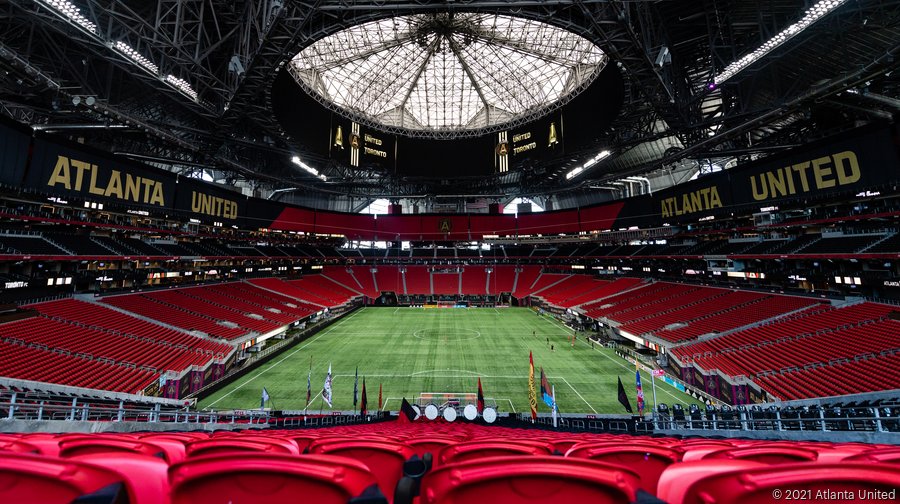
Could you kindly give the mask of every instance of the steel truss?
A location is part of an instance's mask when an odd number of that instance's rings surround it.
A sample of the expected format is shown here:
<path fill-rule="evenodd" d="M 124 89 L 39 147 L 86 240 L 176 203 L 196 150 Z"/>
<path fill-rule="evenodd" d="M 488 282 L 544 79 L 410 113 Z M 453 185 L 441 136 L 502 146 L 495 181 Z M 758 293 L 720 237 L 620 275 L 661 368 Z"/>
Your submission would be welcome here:
<path fill-rule="evenodd" d="M 123 0 L 70 0 L 97 28 L 91 32 L 51 10 L 42 1 L 10 0 L 0 7 L 0 113 L 41 127 L 93 125 L 78 136 L 104 149 L 156 158 L 160 165 L 208 167 L 221 181 L 245 181 L 261 188 L 296 187 L 315 192 L 346 195 L 500 194 L 531 195 L 585 191 L 589 185 L 651 171 L 690 155 L 714 158 L 722 154 L 767 155 L 833 131 L 836 125 L 817 120 L 823 107 L 844 118 L 845 127 L 856 120 L 877 121 L 897 112 L 899 54 L 900 0 L 859 0 L 845 5 L 769 56 L 714 90 L 707 87 L 713 75 L 791 22 L 800 12 L 797 2 L 786 0 L 700 0 L 692 2 L 581 0 L 458 0 L 450 3 L 415 0 L 230 1 L 222 0 L 159 0 L 155 2 L 127 2 Z M 610 128 L 582 151 L 508 174 L 445 182 L 350 167 L 312 155 L 286 133 L 272 116 L 271 81 L 289 58 L 316 40 L 345 28 L 385 17 L 439 11 L 494 12 L 553 24 L 589 39 L 608 53 L 625 75 L 625 106 Z M 611 161 L 568 183 L 562 175 L 581 160 L 606 147 L 614 151 Z M 327 184 L 293 169 L 288 161 L 296 153 L 328 177 Z M 155 74 L 112 47 L 118 41 L 124 43 L 159 68 Z M 647 153 L 637 165 L 615 165 L 615 156 L 628 152 Z M 196 101 L 164 79 L 168 74 L 185 80 L 197 94 Z M 664 148 L 665 139 L 677 139 L 684 150 Z M 95 97 L 95 105 L 86 107 L 84 97 Z"/>

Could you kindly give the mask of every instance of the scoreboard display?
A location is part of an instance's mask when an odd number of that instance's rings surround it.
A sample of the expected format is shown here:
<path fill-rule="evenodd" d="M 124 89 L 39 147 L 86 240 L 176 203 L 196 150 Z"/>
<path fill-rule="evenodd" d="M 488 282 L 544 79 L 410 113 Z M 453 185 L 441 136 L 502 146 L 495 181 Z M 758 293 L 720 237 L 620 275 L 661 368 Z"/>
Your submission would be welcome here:
<path fill-rule="evenodd" d="M 517 169 L 525 160 L 532 160 L 560 154 L 564 148 L 564 123 L 562 114 L 555 114 L 522 126 L 485 135 L 481 137 L 449 140 L 422 139 L 399 136 L 370 127 L 334 114 L 328 136 L 329 140 L 328 153 L 331 158 L 355 167 L 376 168 L 403 173 L 416 174 L 426 167 L 431 175 L 451 177 L 455 175 L 502 173 Z"/>

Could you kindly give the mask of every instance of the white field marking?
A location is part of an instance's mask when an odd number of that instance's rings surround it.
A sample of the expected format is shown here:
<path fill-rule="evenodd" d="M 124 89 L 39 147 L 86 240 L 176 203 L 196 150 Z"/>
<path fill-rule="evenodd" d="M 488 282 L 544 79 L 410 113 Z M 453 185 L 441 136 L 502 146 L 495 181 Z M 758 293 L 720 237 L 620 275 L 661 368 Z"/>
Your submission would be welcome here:
<path fill-rule="evenodd" d="M 396 314 L 398 312 L 399 308 L 398 306 L 394 311 L 393 314 Z"/>
<path fill-rule="evenodd" d="M 511 410 L 512 408 L 512 413 L 515 414 L 517 413 L 511 400 L 510 399 L 506 399 L 510 404 Z"/>
<path fill-rule="evenodd" d="M 591 404 L 587 402 L 584 398 L 577 390 L 577 389 L 568 382 L 565 377 L 560 377 L 578 396 L 585 404 L 587 404 L 590 409 L 597 415 L 597 411 L 593 408 Z"/>
<path fill-rule="evenodd" d="M 611 357 L 600 349 L 596 348 L 591 349 L 597 351 L 604 357 L 630 372 L 632 369 L 630 365 L 626 365 L 616 359 Z M 680 402 L 684 399 L 680 399 L 672 394 L 666 389 L 672 385 L 662 382 L 667 387 L 660 387 L 659 390 L 664 394 L 670 397 L 674 401 Z M 551 321 L 547 321 L 553 325 L 561 325 L 554 317 Z M 584 340 L 587 338 L 582 338 L 581 343 L 587 345 L 591 344 Z M 643 379 L 642 384 L 643 386 Z"/>
<path fill-rule="evenodd" d="M 253 376 L 224 395 L 215 401 L 209 404 L 208 407 L 211 407 L 259 377 L 267 371 L 273 369 L 292 356 L 313 343 L 313 341 L 337 328 L 337 326 L 349 320 L 362 310 L 359 310 L 348 317 L 337 322 L 326 330 L 313 336 L 308 342 L 290 353 L 272 365 L 263 370 L 259 371 Z"/>
<path fill-rule="evenodd" d="M 436 372 L 449 371 L 455 373 L 469 373 L 475 376 L 482 376 L 475 372 L 465 370 L 447 369 L 445 370 L 429 370 L 416 372 L 409 374 L 410 377 L 420 375 L 432 373 Z"/>
<path fill-rule="evenodd" d="M 474 374 L 468 375 L 451 374 L 447 375 L 429 375 L 434 378 L 468 378 L 477 376 L 479 377 L 495 379 L 521 379 L 522 375 L 494 375 Z M 422 376 L 421 372 L 414 375 L 410 374 L 366 374 L 365 377 L 396 378 L 412 378 L 415 376 Z M 356 374 L 334 374 L 333 377 L 354 377 Z"/>
<path fill-rule="evenodd" d="M 482 336 L 481 332 L 477 330 L 471 329 L 459 329 L 451 331 L 446 331 L 446 334 L 460 334 L 464 331 L 474 333 L 473 337 L 458 339 L 455 341 L 466 341 L 481 338 Z M 412 335 L 417 338 L 425 340 L 430 338 L 423 337 L 422 334 L 427 334 L 427 331 L 431 331 L 431 329 L 419 329 L 414 331 Z M 437 336 L 440 337 L 440 332 Z"/>

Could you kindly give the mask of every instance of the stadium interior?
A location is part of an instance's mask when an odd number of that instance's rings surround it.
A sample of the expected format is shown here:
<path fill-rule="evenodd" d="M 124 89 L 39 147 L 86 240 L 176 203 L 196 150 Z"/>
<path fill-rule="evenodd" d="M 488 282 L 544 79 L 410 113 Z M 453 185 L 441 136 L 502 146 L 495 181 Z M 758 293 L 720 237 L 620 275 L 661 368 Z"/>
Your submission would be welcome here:
<path fill-rule="evenodd" d="M 183 502 L 432 504 L 465 502 L 772 503 L 786 500 L 897 502 L 900 475 L 900 0 L 328 0 L 155 0 L 6 0 L 0 3 L 0 500 L 5 502 L 178 504 Z"/>

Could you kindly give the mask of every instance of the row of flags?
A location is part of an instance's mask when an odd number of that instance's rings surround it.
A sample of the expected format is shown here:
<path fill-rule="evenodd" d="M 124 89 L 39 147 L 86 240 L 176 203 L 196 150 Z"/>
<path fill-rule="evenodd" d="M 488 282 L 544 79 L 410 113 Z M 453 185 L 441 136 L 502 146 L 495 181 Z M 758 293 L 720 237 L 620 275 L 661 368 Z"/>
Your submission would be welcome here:
<path fill-rule="evenodd" d="M 359 381 L 358 366 L 356 367 L 353 396 L 353 405 L 355 410 L 359 404 L 361 416 L 367 414 L 368 401 L 365 377 L 363 377 L 363 381 L 361 395 L 359 391 Z M 322 391 L 322 399 L 329 407 L 333 407 L 333 398 L 332 389 L 333 379 L 331 362 L 329 365 Z M 312 362 L 310 360 L 310 366 L 307 381 L 306 408 L 308 408 L 312 398 L 311 377 Z M 265 405 L 270 399 L 267 389 L 263 387 L 260 406 L 260 409 L 265 408 Z M 379 383 L 378 408 L 382 409 L 382 385 Z"/>
<path fill-rule="evenodd" d="M 640 372 L 638 363 L 636 361 L 635 365 L 636 369 L 635 373 L 636 393 L 636 401 L 639 415 L 643 417 L 644 405 L 644 396 L 643 392 Z M 620 377 L 618 379 L 618 400 L 628 413 L 633 413 L 631 405 Z"/>
<path fill-rule="evenodd" d="M 554 414 L 558 414 L 558 406 L 555 399 L 555 390 L 550 384 L 541 366 L 540 368 L 540 386 L 541 398 Z M 529 351 L 529 369 L 528 386 L 529 398 L 532 420 L 537 419 L 537 400 L 535 384 L 535 373 L 533 353 Z M 353 395 L 353 402 L 354 410 L 359 405 L 361 415 L 367 415 L 367 395 L 365 378 L 364 376 L 360 398 L 358 366 L 356 367 Z M 636 361 L 635 366 L 636 401 L 639 415 L 643 416 L 644 406 L 644 397 L 639 366 Z M 322 392 L 322 399 L 332 408 L 332 368 L 330 362 Z M 633 412 L 631 405 L 620 377 L 618 377 L 618 400 L 629 414 Z M 477 382 L 477 410 L 480 415 L 484 409 L 484 396 L 480 376 Z M 306 406 L 308 407 L 311 400 L 311 361 L 307 382 Z M 267 389 L 263 386 L 260 409 L 264 408 L 266 403 L 270 398 Z M 382 408 L 382 387 L 380 383 L 379 387 L 378 408 Z"/>
<path fill-rule="evenodd" d="M 540 368 L 540 385 L 541 397 L 544 403 L 550 408 L 554 415 L 558 413 L 558 409 L 555 397 L 554 389 L 550 384 L 541 366 Z M 537 419 L 537 401 L 535 389 L 534 374 L 534 364 L 532 351 L 529 354 L 529 379 L 528 383 L 529 393 L 529 401 L 531 409 L 532 420 Z"/>
<path fill-rule="evenodd" d="M 541 367 L 540 370 L 540 388 L 542 400 L 550 408 L 554 415 L 558 414 L 558 406 L 555 399 L 555 393 Z M 529 352 L 529 375 L 528 384 L 529 400 L 532 420 L 536 420 L 537 416 L 537 401 L 535 389 L 533 353 Z M 636 402 L 639 416 L 643 416 L 644 408 L 645 404 L 640 372 L 638 362 L 635 362 Z M 618 379 L 618 399 L 628 413 L 632 413 L 633 411 L 623 385 L 620 376 Z M 479 377 L 479 394 L 481 386 Z"/>

